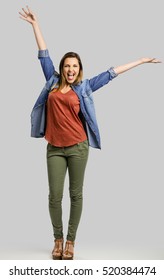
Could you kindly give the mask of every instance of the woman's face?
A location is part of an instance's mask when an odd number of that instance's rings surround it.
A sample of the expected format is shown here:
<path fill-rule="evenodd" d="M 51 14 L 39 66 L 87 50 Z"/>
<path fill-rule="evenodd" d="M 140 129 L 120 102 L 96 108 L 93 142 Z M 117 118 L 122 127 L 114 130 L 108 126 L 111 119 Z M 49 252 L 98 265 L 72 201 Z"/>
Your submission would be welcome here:
<path fill-rule="evenodd" d="M 67 83 L 70 84 L 74 83 L 76 80 L 79 74 L 80 68 L 79 63 L 77 59 L 78 58 L 75 58 L 69 57 L 65 59 L 63 67 L 63 74 L 65 78 Z"/>

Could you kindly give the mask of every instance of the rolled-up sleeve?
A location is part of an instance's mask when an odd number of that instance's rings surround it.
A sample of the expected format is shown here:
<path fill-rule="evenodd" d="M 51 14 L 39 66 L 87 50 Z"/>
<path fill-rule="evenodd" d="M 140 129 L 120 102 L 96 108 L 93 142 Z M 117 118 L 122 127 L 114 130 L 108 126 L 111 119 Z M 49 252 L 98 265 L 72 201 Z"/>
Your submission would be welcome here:
<path fill-rule="evenodd" d="M 118 76 L 118 74 L 114 71 L 114 67 L 111 67 L 107 70 L 110 74 L 110 78 L 112 79 Z"/>
<path fill-rule="evenodd" d="M 97 90 L 105 85 L 110 81 L 117 76 L 117 75 L 114 70 L 114 67 L 112 67 L 110 68 L 106 71 L 96 76 L 89 80 L 90 86 L 93 92 Z"/>
<path fill-rule="evenodd" d="M 49 55 L 49 53 L 48 49 L 44 49 L 46 50 L 39 50 L 38 53 L 38 58 L 40 61 L 43 72 L 46 79 L 46 81 L 48 81 L 55 71 L 55 68 L 51 59 Z"/>

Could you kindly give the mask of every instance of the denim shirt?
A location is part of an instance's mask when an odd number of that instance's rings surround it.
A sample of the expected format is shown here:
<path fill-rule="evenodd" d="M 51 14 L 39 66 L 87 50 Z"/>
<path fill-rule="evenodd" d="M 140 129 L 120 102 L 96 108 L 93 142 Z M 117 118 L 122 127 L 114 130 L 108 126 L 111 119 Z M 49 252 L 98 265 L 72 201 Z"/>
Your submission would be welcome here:
<path fill-rule="evenodd" d="M 86 79 L 78 84 L 71 86 L 74 91 L 77 95 L 80 101 L 80 109 L 84 118 L 89 145 L 94 148 L 101 149 L 101 145 L 99 129 L 98 127 L 95 110 L 93 98 L 93 94 L 92 93 L 102 87 L 110 81 L 117 76 L 112 67 L 104 72 L 90 79 Z M 55 70 L 53 63 L 50 57 L 47 49 L 45 50 L 39 50 L 38 55 L 39 60 L 40 60 L 43 72 L 46 79 L 46 83 L 39 96 L 35 103 L 31 113 L 31 137 L 39 138 L 40 137 L 44 137 L 45 133 L 46 123 L 46 103 L 48 96 L 49 92 L 55 87 L 59 79 L 59 74 Z"/>

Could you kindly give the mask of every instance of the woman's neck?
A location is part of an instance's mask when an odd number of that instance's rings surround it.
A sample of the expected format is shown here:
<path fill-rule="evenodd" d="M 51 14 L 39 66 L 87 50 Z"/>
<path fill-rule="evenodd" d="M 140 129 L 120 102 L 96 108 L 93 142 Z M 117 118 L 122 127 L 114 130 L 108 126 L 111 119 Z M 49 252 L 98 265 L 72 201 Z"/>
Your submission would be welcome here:
<path fill-rule="evenodd" d="M 71 89 L 71 85 L 67 84 L 63 85 L 60 87 L 60 91 L 63 93 L 66 93 L 67 92 Z"/>

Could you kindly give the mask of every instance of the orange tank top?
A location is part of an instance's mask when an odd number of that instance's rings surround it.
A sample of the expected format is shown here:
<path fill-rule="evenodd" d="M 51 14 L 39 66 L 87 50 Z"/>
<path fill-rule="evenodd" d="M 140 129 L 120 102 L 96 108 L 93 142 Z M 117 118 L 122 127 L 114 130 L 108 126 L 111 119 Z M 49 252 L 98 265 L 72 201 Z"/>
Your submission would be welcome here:
<path fill-rule="evenodd" d="M 50 92 L 48 97 L 47 104 L 47 114 L 46 127 L 45 138 L 51 145 L 59 147 L 67 147 L 85 141 L 87 138 L 87 136 L 81 120 L 79 116 L 80 106 L 80 102 L 78 97 L 75 92 L 71 89 L 65 93 L 60 93 L 62 92 L 55 89 Z"/>

